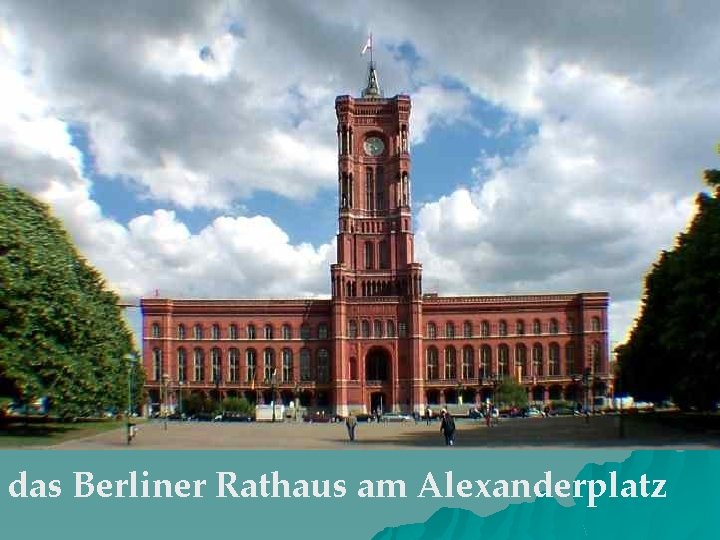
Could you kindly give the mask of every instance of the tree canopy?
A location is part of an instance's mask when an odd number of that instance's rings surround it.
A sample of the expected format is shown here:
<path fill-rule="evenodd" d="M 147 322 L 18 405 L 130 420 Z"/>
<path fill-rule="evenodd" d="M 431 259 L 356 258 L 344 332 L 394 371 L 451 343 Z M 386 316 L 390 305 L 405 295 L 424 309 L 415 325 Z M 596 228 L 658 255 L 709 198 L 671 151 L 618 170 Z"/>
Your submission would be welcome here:
<path fill-rule="evenodd" d="M 19 190 L 0 184 L 0 394 L 27 401 L 47 396 L 55 410 L 60 414 L 75 415 L 91 414 L 106 409 L 124 410 L 128 397 L 128 377 L 133 347 L 132 336 L 123 319 L 117 296 L 107 288 L 102 276 L 81 257 L 58 220 L 51 216 L 48 207 Z M 136 388 L 140 388 L 143 381 L 141 366 L 136 366 L 134 379 Z"/>
<path fill-rule="evenodd" d="M 702 193 L 697 196 L 695 215 L 687 231 L 679 235 L 674 249 L 663 252 L 646 277 L 642 311 L 627 343 L 618 347 L 618 358 L 621 368 L 622 390 L 633 393 L 637 398 L 654 401 L 671 398 L 684 408 L 693 407 L 703 410 L 712 409 L 720 397 L 720 171 L 712 170 L 705 173 L 706 182 L 715 190 L 712 195 Z"/>

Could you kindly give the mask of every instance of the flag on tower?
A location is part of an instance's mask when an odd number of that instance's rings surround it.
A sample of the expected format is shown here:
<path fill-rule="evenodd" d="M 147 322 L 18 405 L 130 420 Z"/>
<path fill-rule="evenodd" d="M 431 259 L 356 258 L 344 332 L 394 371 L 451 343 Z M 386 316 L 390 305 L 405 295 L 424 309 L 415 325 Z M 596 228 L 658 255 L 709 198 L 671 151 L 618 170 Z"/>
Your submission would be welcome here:
<path fill-rule="evenodd" d="M 372 50 L 372 34 L 369 34 L 367 41 L 362 50 L 361 55 L 364 55 L 368 50 Z"/>

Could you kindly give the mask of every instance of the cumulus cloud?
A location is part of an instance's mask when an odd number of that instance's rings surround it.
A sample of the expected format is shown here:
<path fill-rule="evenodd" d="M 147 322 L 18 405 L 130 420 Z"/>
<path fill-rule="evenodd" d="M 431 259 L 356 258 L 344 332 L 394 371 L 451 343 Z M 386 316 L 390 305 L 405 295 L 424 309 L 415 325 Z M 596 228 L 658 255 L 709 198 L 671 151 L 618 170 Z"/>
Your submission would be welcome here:
<path fill-rule="evenodd" d="M 659 249 L 669 246 L 690 215 L 693 194 L 702 187 L 699 171 L 709 164 L 717 134 L 720 81 L 713 67 L 720 54 L 714 4 L 663 2 L 652 5 L 536 1 L 523 4 L 456 2 L 451 10 L 442 4 L 384 3 L 382 11 L 353 1 L 264 3 L 202 2 L 139 2 L 118 6 L 110 1 L 75 1 L 55 11 L 38 2 L 6 1 L 0 9 L 0 159 L 2 180 L 42 196 L 63 220 L 84 252 L 124 294 L 143 294 L 157 288 L 175 296 L 290 296 L 328 292 L 328 264 L 334 259 L 332 241 L 316 246 L 294 241 L 268 216 L 219 217 L 193 231 L 172 209 L 210 208 L 226 214 L 259 192 L 302 202 L 335 189 L 336 171 L 333 96 L 358 92 L 364 85 L 364 60 L 358 55 L 368 29 L 374 32 L 384 91 L 413 94 L 413 140 L 416 150 L 436 127 L 468 122 L 487 136 L 471 103 L 483 100 L 521 122 L 534 122 L 538 130 L 512 154 L 482 153 L 461 189 L 438 177 L 442 197 L 417 209 L 417 259 L 424 263 L 426 286 L 448 293 L 471 293 L 606 289 L 613 295 L 613 335 L 621 337 L 634 315 L 643 275 Z M 69 122 L 85 127 L 94 168 L 111 181 L 129 182 L 154 208 L 123 224 L 110 219 L 94 199 L 92 181 L 68 133 Z M 493 135 L 499 138 L 513 131 L 507 126 Z"/>

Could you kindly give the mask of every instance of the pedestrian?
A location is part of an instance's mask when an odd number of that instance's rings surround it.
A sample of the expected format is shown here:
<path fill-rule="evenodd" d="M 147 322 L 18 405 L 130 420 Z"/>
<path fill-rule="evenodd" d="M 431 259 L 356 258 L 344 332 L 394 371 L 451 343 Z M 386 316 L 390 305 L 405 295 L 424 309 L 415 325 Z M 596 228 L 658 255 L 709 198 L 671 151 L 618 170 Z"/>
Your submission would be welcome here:
<path fill-rule="evenodd" d="M 491 427 L 492 413 L 492 409 L 488 403 L 485 413 L 486 421 L 486 425 L 487 427 Z"/>
<path fill-rule="evenodd" d="M 443 409 L 441 415 L 442 416 L 440 430 L 444 434 L 445 440 L 447 446 L 454 446 L 455 427 L 455 423 L 453 418 L 451 414 L 445 409 Z"/>
<path fill-rule="evenodd" d="M 352 411 L 347 417 L 345 421 L 349 439 L 351 442 L 355 440 L 355 432 L 357 425 L 357 419 Z"/>
<path fill-rule="evenodd" d="M 432 420 L 432 409 L 429 407 L 427 407 L 425 417 L 426 415 L 426 424 L 429 426 Z"/>

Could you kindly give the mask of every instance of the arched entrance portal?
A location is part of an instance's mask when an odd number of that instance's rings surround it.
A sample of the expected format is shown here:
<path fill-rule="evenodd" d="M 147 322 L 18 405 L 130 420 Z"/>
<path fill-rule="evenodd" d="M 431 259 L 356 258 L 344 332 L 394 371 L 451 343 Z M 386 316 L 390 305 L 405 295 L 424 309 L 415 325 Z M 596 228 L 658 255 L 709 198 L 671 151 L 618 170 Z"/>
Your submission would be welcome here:
<path fill-rule="evenodd" d="M 386 394 L 382 392 L 372 392 L 370 397 L 370 401 L 371 407 L 370 412 L 373 413 L 377 412 L 381 414 L 385 412 L 390 410 L 390 404 L 388 398 Z"/>
<path fill-rule="evenodd" d="M 367 391 L 365 404 L 369 404 L 369 412 L 374 413 L 379 411 L 380 413 L 394 410 L 392 401 L 393 397 L 391 385 L 392 377 L 392 362 L 390 352 L 381 347 L 373 347 L 367 353 L 365 357 L 365 383 Z"/>
<path fill-rule="evenodd" d="M 366 354 L 365 378 L 368 383 L 385 383 L 390 380 L 391 364 L 391 360 L 389 352 L 383 348 L 378 347 L 374 347 Z"/>

